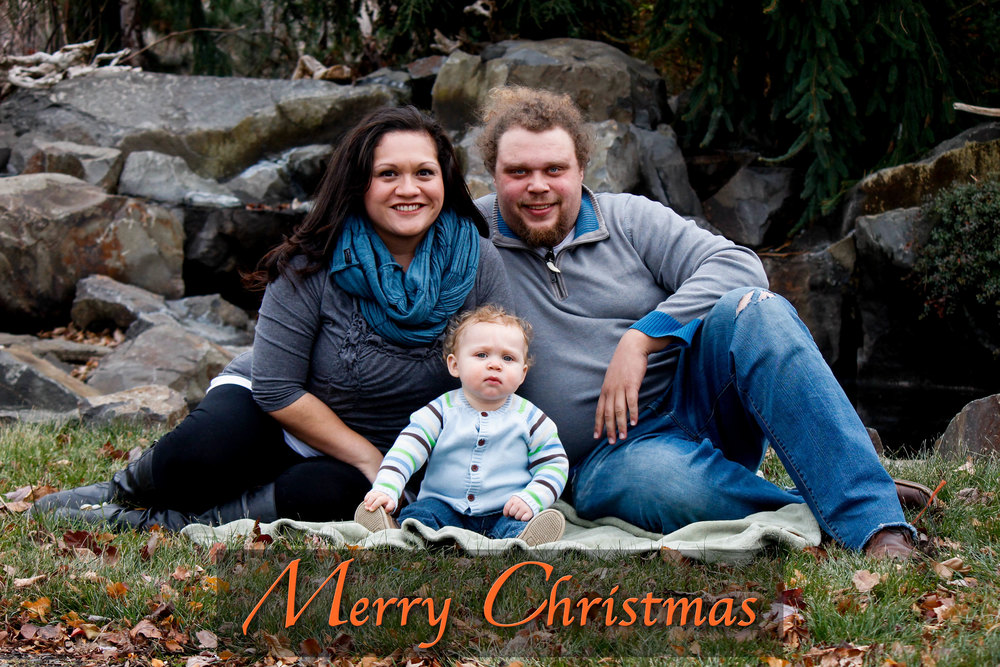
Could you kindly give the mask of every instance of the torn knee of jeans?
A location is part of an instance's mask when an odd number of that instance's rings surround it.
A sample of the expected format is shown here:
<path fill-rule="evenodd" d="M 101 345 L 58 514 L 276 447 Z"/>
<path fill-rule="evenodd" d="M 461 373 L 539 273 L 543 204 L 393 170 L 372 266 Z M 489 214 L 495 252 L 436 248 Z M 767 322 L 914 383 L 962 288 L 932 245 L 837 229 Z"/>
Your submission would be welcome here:
<path fill-rule="evenodd" d="M 740 300 L 737 306 L 736 313 L 737 316 L 749 305 L 756 291 L 751 291 L 744 295 Z M 758 293 L 757 303 L 775 296 L 775 294 L 767 290 L 761 290 Z"/>

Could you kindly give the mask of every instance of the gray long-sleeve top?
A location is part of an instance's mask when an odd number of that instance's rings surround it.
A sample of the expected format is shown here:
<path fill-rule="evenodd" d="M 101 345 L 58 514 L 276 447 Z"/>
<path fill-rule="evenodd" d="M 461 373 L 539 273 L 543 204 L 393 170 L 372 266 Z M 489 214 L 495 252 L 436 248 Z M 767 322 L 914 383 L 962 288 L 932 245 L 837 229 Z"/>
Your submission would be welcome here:
<path fill-rule="evenodd" d="M 336 287 L 325 270 L 300 280 L 281 276 L 268 285 L 260 308 L 252 354 L 246 354 L 233 361 L 224 373 L 252 378 L 253 398 L 267 412 L 283 409 L 308 392 L 327 404 L 344 422 L 385 453 L 400 432 L 408 424 L 410 414 L 439 395 L 459 385 L 448 373 L 441 354 L 442 335 L 432 346 L 406 348 L 384 340 L 368 326 L 359 311 L 357 300 Z M 475 283 L 463 305 L 463 310 L 492 302 L 511 309 L 511 299 L 503 266 L 497 251 L 487 239 L 480 239 L 480 262 Z M 301 257 L 292 263 L 293 269 L 303 263 Z"/>
<path fill-rule="evenodd" d="M 702 229 L 657 202 L 629 194 L 594 194 L 586 189 L 572 241 L 560 249 L 553 262 L 559 273 L 550 270 L 538 249 L 527 246 L 505 225 L 493 194 L 476 200 L 491 226 L 493 243 L 499 248 L 509 276 L 518 314 L 533 324 L 535 335 L 531 350 L 535 362 L 519 392 L 542 409 L 556 423 L 571 464 L 581 461 L 594 446 L 593 427 L 597 404 L 605 373 L 622 334 L 633 327 L 653 337 L 675 336 L 689 343 L 703 318 L 722 295 L 741 286 L 768 286 L 761 262 L 753 252 Z M 662 394 L 670 385 L 676 364 L 676 347 L 649 356 L 647 372 L 639 392 L 640 410 Z"/>

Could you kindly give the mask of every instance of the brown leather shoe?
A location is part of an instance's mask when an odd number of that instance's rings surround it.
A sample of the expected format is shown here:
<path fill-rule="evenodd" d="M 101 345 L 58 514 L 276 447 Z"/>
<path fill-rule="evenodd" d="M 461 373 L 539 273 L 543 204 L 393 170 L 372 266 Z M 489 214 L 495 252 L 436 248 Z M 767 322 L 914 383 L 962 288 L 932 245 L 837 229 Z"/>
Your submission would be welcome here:
<path fill-rule="evenodd" d="M 910 509 L 922 509 L 927 505 L 931 498 L 932 492 L 929 488 L 916 482 L 899 479 L 894 479 L 897 495 L 900 503 L 903 508 Z M 937 498 L 934 498 L 934 504 L 937 504 Z"/>
<path fill-rule="evenodd" d="M 864 548 L 864 552 L 867 556 L 878 559 L 892 559 L 907 560 L 915 554 L 915 548 L 908 530 L 900 528 L 885 528 L 872 536 Z"/>

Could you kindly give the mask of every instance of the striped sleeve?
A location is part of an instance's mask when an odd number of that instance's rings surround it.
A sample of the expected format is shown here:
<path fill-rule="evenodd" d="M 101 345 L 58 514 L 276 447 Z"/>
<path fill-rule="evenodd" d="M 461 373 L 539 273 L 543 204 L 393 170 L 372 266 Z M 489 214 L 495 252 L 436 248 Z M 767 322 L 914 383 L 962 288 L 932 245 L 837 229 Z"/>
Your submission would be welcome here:
<path fill-rule="evenodd" d="M 529 470 L 532 476 L 531 481 L 525 489 L 516 495 L 526 502 L 536 514 L 553 504 L 565 487 L 568 475 L 568 459 L 558 435 L 555 423 L 536 407 L 525 401 L 529 409 L 524 412 L 529 427 L 528 452 Z"/>
<path fill-rule="evenodd" d="M 412 476 L 428 459 L 437 441 L 443 426 L 443 396 L 437 398 L 411 415 L 411 422 L 400 434 L 385 456 L 371 489 L 385 493 L 398 502 L 406 483 Z"/>

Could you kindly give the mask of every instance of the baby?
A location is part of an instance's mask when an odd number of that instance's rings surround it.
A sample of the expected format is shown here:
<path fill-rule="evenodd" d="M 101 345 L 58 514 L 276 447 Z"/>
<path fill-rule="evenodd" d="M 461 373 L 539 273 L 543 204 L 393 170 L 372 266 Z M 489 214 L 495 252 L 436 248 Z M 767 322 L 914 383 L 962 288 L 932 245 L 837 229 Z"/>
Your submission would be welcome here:
<path fill-rule="evenodd" d="M 528 323 L 491 304 L 459 315 L 451 322 L 442 348 L 450 374 L 460 379 L 461 388 L 446 393 L 411 415 L 411 421 L 385 456 L 372 488 L 356 511 L 355 520 L 373 532 L 398 526 L 391 517 L 407 481 L 427 461 L 427 470 L 416 501 L 401 509 L 399 519 L 412 518 L 433 529 L 456 525 L 494 538 L 519 538 L 532 546 L 560 539 L 566 522 L 559 511 L 547 508 L 559 497 L 567 481 L 568 461 L 554 423 L 530 402 L 514 394 L 524 380 L 530 363 L 528 349 L 531 332 Z"/>

